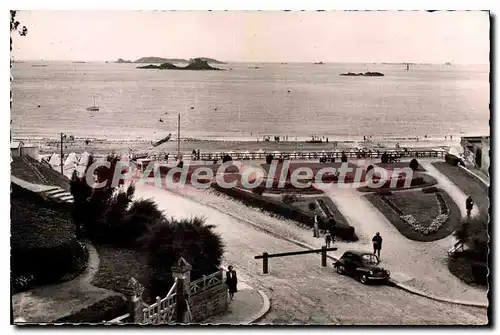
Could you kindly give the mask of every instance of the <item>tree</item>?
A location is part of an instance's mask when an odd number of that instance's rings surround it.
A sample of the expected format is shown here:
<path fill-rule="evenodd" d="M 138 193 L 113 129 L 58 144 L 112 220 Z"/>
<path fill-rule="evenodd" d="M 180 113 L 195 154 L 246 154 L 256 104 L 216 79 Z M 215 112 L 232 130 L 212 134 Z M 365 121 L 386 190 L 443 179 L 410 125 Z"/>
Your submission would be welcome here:
<path fill-rule="evenodd" d="M 271 164 L 274 158 L 274 156 L 270 154 L 266 156 L 266 164 Z"/>
<path fill-rule="evenodd" d="M 227 155 L 224 155 L 222 159 L 222 163 L 226 163 L 227 162 L 232 161 L 232 157 L 230 155 L 226 154 Z"/>
<path fill-rule="evenodd" d="M 409 166 L 413 171 L 416 171 L 417 170 L 419 166 L 419 162 L 415 158 L 410 161 Z"/>
<path fill-rule="evenodd" d="M 348 160 L 348 158 L 346 154 L 344 153 L 346 152 L 342 152 L 341 158 L 341 162 L 347 162 Z"/>
<path fill-rule="evenodd" d="M 148 264 L 151 270 L 150 283 L 150 296 L 154 297 L 158 296 L 162 297 L 166 295 L 173 283 L 171 268 L 178 259 L 182 256 L 192 265 L 191 280 L 195 280 L 205 275 L 215 272 L 220 265 L 225 247 L 219 235 L 213 231 L 215 226 L 206 224 L 204 219 L 199 217 L 195 217 L 190 219 L 185 219 L 178 221 L 174 221 L 154 227 L 146 244 L 146 248 L 149 254 Z"/>

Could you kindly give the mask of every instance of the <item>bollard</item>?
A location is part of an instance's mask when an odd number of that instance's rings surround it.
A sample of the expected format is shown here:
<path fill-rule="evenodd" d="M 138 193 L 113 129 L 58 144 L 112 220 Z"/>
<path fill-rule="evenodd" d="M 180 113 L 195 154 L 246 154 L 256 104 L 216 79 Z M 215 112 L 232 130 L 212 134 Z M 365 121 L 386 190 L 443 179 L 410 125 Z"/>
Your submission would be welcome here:
<path fill-rule="evenodd" d="M 326 246 L 322 246 L 321 255 L 321 265 L 322 267 L 326 267 L 327 265 L 327 254 L 326 250 L 327 248 Z"/>
<path fill-rule="evenodd" d="M 263 254 L 263 274 L 268 274 L 268 254 L 269 253 L 265 252 Z"/>

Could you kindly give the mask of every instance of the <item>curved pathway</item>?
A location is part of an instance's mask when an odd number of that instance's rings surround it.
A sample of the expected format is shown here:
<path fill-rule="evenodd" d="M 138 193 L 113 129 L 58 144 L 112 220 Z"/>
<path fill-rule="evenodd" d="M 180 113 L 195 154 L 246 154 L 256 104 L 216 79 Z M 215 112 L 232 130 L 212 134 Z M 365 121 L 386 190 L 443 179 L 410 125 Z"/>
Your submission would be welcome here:
<path fill-rule="evenodd" d="M 96 249 L 90 244 L 86 244 L 89 254 L 88 265 L 85 271 L 80 275 L 72 280 L 58 284 L 54 284 L 37 287 L 29 291 L 19 293 L 12 296 L 12 300 L 14 313 L 14 323 L 51 323 L 65 317 L 94 304 L 101 300 L 111 296 L 119 294 L 109 290 L 96 287 L 90 284 L 99 267 L 99 258 Z"/>
<path fill-rule="evenodd" d="M 321 269 L 319 256 L 311 254 L 292 257 L 274 258 L 270 260 L 270 275 L 262 275 L 261 261 L 257 261 L 253 257 L 265 251 L 269 253 L 295 251 L 299 249 L 296 245 L 260 231 L 245 222 L 249 220 L 265 226 L 284 235 L 305 241 L 312 235 L 310 231 L 302 229 L 291 223 L 271 217 L 266 214 L 214 193 L 185 188 L 177 191 L 183 196 L 164 190 L 145 185 L 136 185 L 136 197 L 153 198 L 168 216 L 183 217 L 198 215 L 206 217 L 207 223 L 216 225 L 216 231 L 220 233 L 226 246 L 225 263 L 233 264 L 241 279 L 256 288 L 265 291 L 272 301 L 272 307 L 269 313 L 263 318 L 262 323 L 333 324 L 474 324 L 486 322 L 486 310 L 476 308 L 445 304 L 410 294 L 399 289 L 386 286 L 365 286 L 351 278 L 336 274 L 331 266 Z"/>

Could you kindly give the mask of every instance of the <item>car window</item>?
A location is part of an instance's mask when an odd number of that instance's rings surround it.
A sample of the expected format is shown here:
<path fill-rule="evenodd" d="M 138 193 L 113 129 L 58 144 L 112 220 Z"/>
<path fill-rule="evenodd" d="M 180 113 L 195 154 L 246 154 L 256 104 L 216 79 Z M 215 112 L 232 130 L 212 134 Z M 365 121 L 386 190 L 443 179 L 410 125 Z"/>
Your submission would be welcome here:
<path fill-rule="evenodd" d="M 371 254 L 364 254 L 363 256 L 362 254 L 362 259 L 363 263 L 371 265 L 376 265 L 378 264 L 378 260 L 376 256 Z"/>

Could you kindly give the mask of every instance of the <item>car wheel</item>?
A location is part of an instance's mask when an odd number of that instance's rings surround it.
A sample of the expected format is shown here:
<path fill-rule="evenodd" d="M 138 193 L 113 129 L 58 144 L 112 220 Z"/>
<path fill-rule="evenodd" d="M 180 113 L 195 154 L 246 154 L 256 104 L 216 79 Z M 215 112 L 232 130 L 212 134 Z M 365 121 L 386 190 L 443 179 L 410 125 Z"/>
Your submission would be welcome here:
<path fill-rule="evenodd" d="M 365 275 L 367 274 L 361 274 L 359 278 L 361 283 L 363 284 L 367 284 L 368 280 L 367 276 Z"/>
<path fill-rule="evenodd" d="M 336 269 L 339 274 L 343 274 L 345 273 L 345 269 L 343 265 L 338 265 L 336 268 Z"/>

